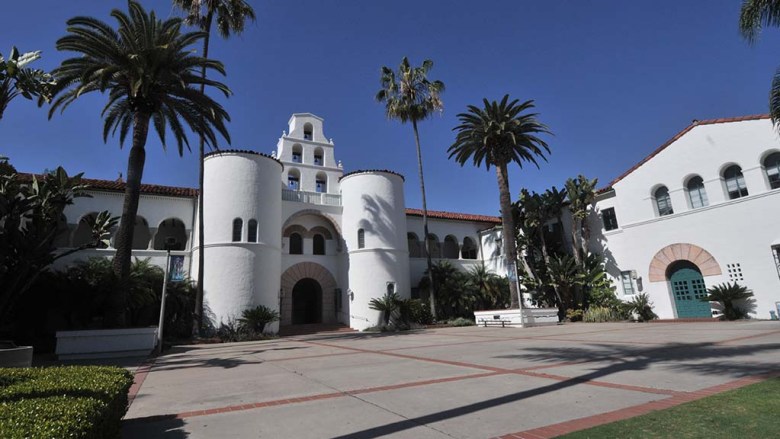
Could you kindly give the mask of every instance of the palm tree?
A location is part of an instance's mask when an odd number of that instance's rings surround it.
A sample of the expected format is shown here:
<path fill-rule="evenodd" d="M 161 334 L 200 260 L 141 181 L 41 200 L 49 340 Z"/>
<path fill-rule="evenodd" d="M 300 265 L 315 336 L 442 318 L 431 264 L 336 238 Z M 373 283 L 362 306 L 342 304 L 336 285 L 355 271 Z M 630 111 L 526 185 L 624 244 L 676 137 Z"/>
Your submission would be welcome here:
<path fill-rule="evenodd" d="M 474 309 L 496 309 L 503 308 L 507 302 L 506 297 L 507 290 L 502 289 L 506 286 L 501 277 L 491 271 L 483 263 L 474 266 L 467 271 L 467 278 L 468 286 L 474 289 L 477 294 L 478 305 Z"/>
<path fill-rule="evenodd" d="M 432 264 L 428 239 L 429 233 L 422 157 L 418 129 L 418 122 L 426 119 L 436 112 L 441 112 L 444 106 L 440 96 L 446 86 L 440 80 L 428 80 L 428 74 L 433 66 L 432 60 L 424 60 L 420 67 L 412 67 L 405 56 L 401 62 L 397 72 L 386 66 L 382 66 L 380 82 L 382 87 L 375 97 L 377 101 L 385 103 L 387 118 L 399 120 L 403 123 L 411 122 L 415 137 L 422 204 L 424 236 L 424 250 L 426 259 L 429 281 L 432 287 L 429 297 L 431 312 L 436 319 L 435 295 L 436 287 L 432 273 Z"/>
<path fill-rule="evenodd" d="M 173 0 L 174 6 L 179 8 L 186 13 L 186 22 L 190 25 L 196 26 L 206 33 L 203 42 L 202 57 L 208 59 L 211 30 L 214 19 L 216 16 L 217 31 L 223 38 L 227 39 L 233 34 L 241 35 L 247 21 L 256 19 L 252 6 L 246 0 Z M 204 205 L 204 169 L 205 141 L 201 135 L 199 143 L 199 186 L 198 209 L 198 241 L 200 246 L 198 264 L 197 291 L 194 318 L 194 332 L 197 333 L 202 326 L 202 317 L 204 290 L 203 291 L 205 266 Z M 206 80 L 207 74 L 205 66 L 201 71 L 201 77 Z M 200 88 L 201 93 L 205 93 L 205 82 Z"/>
<path fill-rule="evenodd" d="M 203 137 L 209 145 L 217 145 L 217 133 L 230 142 L 225 122 L 230 118 L 222 106 L 197 89 L 202 85 L 216 88 L 228 97 L 230 90 L 222 83 L 205 79 L 197 73 L 201 69 L 212 69 L 224 75 L 224 67 L 220 62 L 195 55 L 189 47 L 206 37 L 204 32 L 181 33 L 182 20 L 178 18 L 159 20 L 153 11 L 147 13 L 139 3 L 129 1 L 129 14 L 115 9 L 110 14 L 118 23 L 118 30 L 93 17 L 74 17 L 67 22 L 68 35 L 57 41 L 57 50 L 77 52 L 79 56 L 64 60 L 52 73 L 58 82 L 53 89 L 54 99 L 49 117 L 57 110 L 63 111 L 80 96 L 95 91 L 108 92 L 108 101 L 101 114 L 104 118 L 103 140 L 119 131 L 120 148 L 132 127 L 132 145 L 129 154 L 123 211 L 116 239 L 116 253 L 113 266 L 121 285 L 111 299 L 106 317 L 108 326 L 123 326 L 130 271 L 132 242 L 146 152 L 145 147 L 151 122 L 165 149 L 168 128 L 172 132 L 181 156 L 185 145 L 189 148 L 185 127 Z"/>
<path fill-rule="evenodd" d="M 556 219 L 559 226 L 561 243 L 565 244 L 564 230 L 562 217 L 564 209 L 566 205 L 566 192 L 558 189 L 558 188 L 554 186 L 548 189 L 541 195 L 546 209 L 549 216 Z"/>
<path fill-rule="evenodd" d="M 723 307 L 723 317 L 728 320 L 736 320 L 745 317 L 747 313 L 743 310 L 736 307 L 734 302 L 741 301 L 754 296 L 753 292 L 745 286 L 735 283 L 724 283 L 713 286 L 707 290 L 708 295 L 700 300 L 707 302 L 712 301 L 721 303 Z"/>
<path fill-rule="evenodd" d="M 780 26 L 780 0 L 744 0 L 741 10 L 739 22 L 739 26 L 742 36 L 752 44 L 756 42 L 763 27 L 776 27 Z M 772 81 L 769 98 L 769 105 L 771 118 L 777 127 L 780 122 L 780 68 L 775 73 Z"/>
<path fill-rule="evenodd" d="M 28 52 L 20 54 L 16 47 L 12 47 L 7 59 L 0 54 L 0 120 L 2 120 L 4 112 L 11 100 L 20 95 L 28 99 L 35 97 L 48 102 L 51 96 L 50 91 L 53 84 L 53 78 L 42 70 L 28 67 L 26 66 L 41 57 L 41 51 Z"/>
<path fill-rule="evenodd" d="M 569 202 L 569 207 L 572 217 L 572 226 L 571 230 L 572 238 L 572 253 L 577 264 L 581 264 L 583 259 L 588 253 L 587 246 L 587 242 L 589 238 L 589 228 L 586 220 L 596 196 L 595 190 L 597 183 L 597 179 L 589 179 L 582 175 L 578 175 L 576 179 L 569 178 L 564 185 Z"/>
<path fill-rule="evenodd" d="M 448 149 L 450 159 L 454 157 L 462 166 L 471 159 L 478 168 L 484 163 L 489 171 L 491 166 L 495 166 L 500 198 L 504 253 L 512 264 L 517 261 L 517 252 L 514 238 L 514 229 L 511 198 L 509 188 L 508 164 L 514 162 L 522 168 L 524 162 L 530 162 L 538 167 L 537 157 L 546 160 L 544 153 L 550 151 L 547 143 L 537 136 L 541 134 L 551 134 L 548 127 L 538 121 L 536 113 L 526 113 L 534 107 L 534 101 L 530 100 L 520 103 L 516 99 L 509 102 L 509 95 L 505 95 L 501 102 L 483 100 L 484 108 L 468 105 L 468 112 L 456 115 L 461 123 L 453 130 L 458 132 L 456 140 Z M 510 281 L 512 308 L 519 307 L 517 284 Z"/>
<path fill-rule="evenodd" d="M 385 326 L 389 324 L 392 314 L 399 308 L 401 300 L 397 293 L 391 293 L 387 292 L 382 298 L 373 298 L 369 303 L 369 309 L 380 311 L 382 314 L 382 318 Z"/>

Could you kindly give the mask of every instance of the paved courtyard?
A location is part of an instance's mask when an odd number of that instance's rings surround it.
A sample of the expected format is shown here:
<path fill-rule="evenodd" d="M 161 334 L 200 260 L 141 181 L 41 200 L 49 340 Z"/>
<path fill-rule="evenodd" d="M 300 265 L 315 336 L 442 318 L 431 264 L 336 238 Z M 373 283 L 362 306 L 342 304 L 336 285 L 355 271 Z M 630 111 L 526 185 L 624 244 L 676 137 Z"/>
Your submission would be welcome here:
<path fill-rule="evenodd" d="M 746 322 L 573 324 L 534 328 L 444 328 L 387 335 L 353 333 L 291 337 L 259 342 L 181 347 L 139 370 L 123 432 L 125 438 L 373 438 L 377 437 L 432 438 L 551 437 L 561 433 L 678 404 L 749 383 L 780 370 L 780 323 L 776 322 Z"/>

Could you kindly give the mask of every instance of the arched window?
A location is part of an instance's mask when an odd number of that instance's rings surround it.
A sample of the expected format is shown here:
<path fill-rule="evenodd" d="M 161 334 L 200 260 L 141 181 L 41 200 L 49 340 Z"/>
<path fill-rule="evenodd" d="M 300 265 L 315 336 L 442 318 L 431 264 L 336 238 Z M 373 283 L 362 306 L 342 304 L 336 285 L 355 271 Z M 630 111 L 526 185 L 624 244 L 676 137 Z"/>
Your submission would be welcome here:
<path fill-rule="evenodd" d="M 664 186 L 660 186 L 654 193 L 654 196 L 658 214 L 660 216 L 664 216 L 674 214 L 673 209 L 668 189 Z"/>
<path fill-rule="evenodd" d="M 302 159 L 303 153 L 302 146 L 299 144 L 295 144 L 292 148 L 292 161 L 295 163 L 302 163 Z"/>
<path fill-rule="evenodd" d="M 258 228 L 258 224 L 256 220 L 255 219 L 251 219 L 248 223 L 248 242 L 257 242 Z"/>
<path fill-rule="evenodd" d="M 358 244 L 358 248 L 361 249 L 365 247 L 365 233 L 364 229 L 359 229 L 357 233 Z"/>
<path fill-rule="evenodd" d="M 72 247 L 78 247 L 89 244 L 93 242 L 92 231 L 92 227 L 97 217 L 97 213 L 90 213 L 81 218 L 74 233 L 73 238 Z M 102 242 L 98 244 L 98 248 L 107 248 L 107 245 Z"/>
<path fill-rule="evenodd" d="M 300 190 L 300 171 L 293 168 L 288 173 L 288 188 L 292 190 Z"/>
<path fill-rule="evenodd" d="M 700 176 L 696 176 L 689 179 L 686 185 L 686 188 L 691 206 L 693 209 L 708 206 L 708 200 L 703 180 Z"/>
<path fill-rule="evenodd" d="M 771 189 L 776 189 L 780 188 L 780 152 L 774 152 L 765 158 L 763 162 L 764 167 L 767 178 Z"/>
<path fill-rule="evenodd" d="M 420 246 L 419 240 L 416 234 L 412 233 L 407 233 L 407 238 L 409 254 L 410 258 L 418 258 L 422 256 Z"/>
<path fill-rule="evenodd" d="M 164 219 L 158 226 L 158 229 L 154 239 L 153 248 L 156 250 L 166 250 L 166 247 L 170 247 L 170 250 L 184 250 L 186 246 L 187 236 L 184 223 L 180 220 L 175 218 Z"/>
<path fill-rule="evenodd" d="M 469 237 L 465 237 L 463 243 L 461 254 L 462 259 L 470 259 L 472 260 L 477 259 L 477 249 L 475 244 L 473 240 Z"/>
<path fill-rule="evenodd" d="M 136 216 L 134 228 L 133 237 L 132 249 L 145 250 L 149 248 L 151 238 L 151 234 L 148 226 L 148 222 L 144 218 L 140 216 Z"/>
<path fill-rule="evenodd" d="M 302 236 L 298 233 L 292 233 L 289 238 L 289 243 L 290 254 L 303 254 L 303 241 Z"/>
<path fill-rule="evenodd" d="M 324 164 L 324 160 L 323 149 L 319 147 L 317 147 L 314 151 L 314 159 L 313 161 L 314 165 L 323 166 Z"/>
<path fill-rule="evenodd" d="M 437 235 L 432 234 L 428 234 L 427 242 L 429 254 L 431 258 L 441 258 L 441 249 Z"/>
<path fill-rule="evenodd" d="M 449 259 L 459 259 L 459 245 L 457 240 L 453 235 L 449 235 L 445 237 L 443 248 L 443 257 Z"/>
<path fill-rule="evenodd" d="M 57 224 L 57 228 L 55 238 L 53 242 L 53 247 L 58 248 L 69 247 L 69 229 L 65 215 L 61 215 L 59 219 Z"/>
<path fill-rule="evenodd" d="M 313 127 L 311 123 L 306 123 L 303 128 L 303 135 L 305 140 L 313 140 Z"/>
<path fill-rule="evenodd" d="M 313 237 L 313 255 L 326 255 L 325 246 L 325 238 L 319 234 L 315 234 Z"/>
<path fill-rule="evenodd" d="M 723 171 L 723 177 L 728 195 L 730 199 L 735 199 L 749 195 L 745 182 L 743 174 L 740 167 L 737 165 L 732 165 Z"/>
<path fill-rule="evenodd" d="M 242 238 L 243 221 L 239 218 L 235 218 L 233 221 L 232 240 L 234 242 L 240 242 Z"/>
<path fill-rule="evenodd" d="M 321 172 L 316 175 L 316 192 L 319 193 L 327 193 L 327 176 L 325 173 Z"/>

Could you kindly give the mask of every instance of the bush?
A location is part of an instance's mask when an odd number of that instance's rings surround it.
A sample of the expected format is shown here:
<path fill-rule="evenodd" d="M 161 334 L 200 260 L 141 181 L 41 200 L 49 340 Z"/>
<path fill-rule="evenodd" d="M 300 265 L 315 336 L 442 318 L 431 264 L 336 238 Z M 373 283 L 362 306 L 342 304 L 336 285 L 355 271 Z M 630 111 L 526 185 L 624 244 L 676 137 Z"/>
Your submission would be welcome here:
<path fill-rule="evenodd" d="M 596 306 L 592 306 L 582 315 L 582 321 L 592 323 L 622 321 L 623 317 L 619 311 L 614 308 Z"/>
<path fill-rule="evenodd" d="M 466 318 L 460 317 L 447 321 L 447 326 L 458 327 L 470 326 L 474 326 L 475 322 L 473 320 Z"/>
<path fill-rule="evenodd" d="M 0 369 L 0 438 L 106 438 L 119 437 L 121 420 L 126 411 L 128 402 L 127 395 L 133 380 L 132 375 L 124 369 L 116 367 L 82 366 Z"/>
<path fill-rule="evenodd" d="M 723 309 L 723 315 L 720 319 L 731 320 L 745 319 L 749 317 L 749 313 L 744 309 L 737 306 L 734 302 L 745 302 L 754 295 L 752 291 L 745 286 L 740 285 L 736 282 L 732 283 L 724 283 L 713 286 L 707 290 L 708 295 L 700 300 L 707 302 L 711 301 L 720 303 Z"/>
<path fill-rule="evenodd" d="M 247 326 L 242 324 L 236 319 L 230 319 L 226 322 L 222 322 L 217 330 L 215 334 L 219 341 L 224 343 L 233 342 L 241 342 L 248 341 L 265 340 L 270 338 L 274 338 L 274 336 L 255 331 L 251 329 Z"/>
<path fill-rule="evenodd" d="M 428 304 L 423 302 L 419 299 L 411 299 L 402 301 L 399 309 L 402 321 L 407 316 L 407 322 L 412 324 L 425 325 L 432 324 L 433 318 Z"/>
<path fill-rule="evenodd" d="M 244 310 L 241 317 L 238 321 L 243 328 L 251 332 L 259 333 L 261 334 L 265 332 L 265 326 L 268 324 L 279 320 L 280 318 L 279 312 L 275 310 L 262 305 L 260 305 L 254 308 Z"/>
<path fill-rule="evenodd" d="M 659 317 L 652 311 L 652 302 L 649 301 L 649 297 L 647 293 L 641 293 L 634 296 L 631 301 L 626 303 L 626 309 L 627 311 L 636 315 L 638 321 L 642 322 L 656 319 Z"/>
<path fill-rule="evenodd" d="M 567 309 L 566 314 L 566 319 L 571 322 L 575 322 L 582 321 L 583 317 L 583 311 L 580 309 Z"/>

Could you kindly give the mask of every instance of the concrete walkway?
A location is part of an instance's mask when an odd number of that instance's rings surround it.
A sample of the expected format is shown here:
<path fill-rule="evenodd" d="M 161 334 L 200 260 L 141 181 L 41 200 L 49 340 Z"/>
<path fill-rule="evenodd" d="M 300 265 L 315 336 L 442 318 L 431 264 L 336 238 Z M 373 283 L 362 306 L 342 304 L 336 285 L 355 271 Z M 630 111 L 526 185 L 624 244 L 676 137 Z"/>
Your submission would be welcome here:
<path fill-rule="evenodd" d="M 756 381 L 780 369 L 780 326 L 778 322 L 749 322 L 573 324 L 538 328 L 447 328 L 388 335 L 344 334 L 293 337 L 261 342 L 182 347 L 156 360 L 152 367 L 140 368 L 123 432 L 125 438 L 373 438 L 377 437 L 434 438 L 548 437 L 674 405 Z"/>

